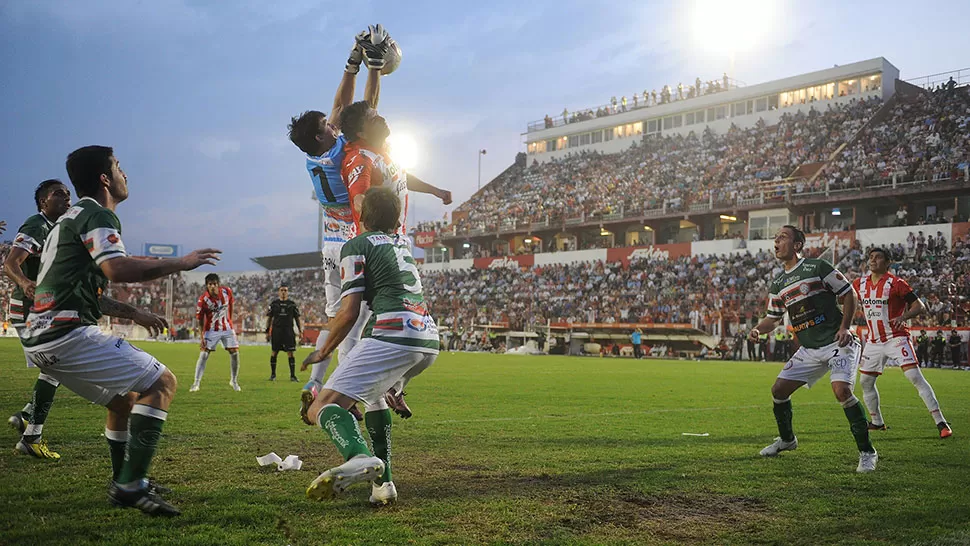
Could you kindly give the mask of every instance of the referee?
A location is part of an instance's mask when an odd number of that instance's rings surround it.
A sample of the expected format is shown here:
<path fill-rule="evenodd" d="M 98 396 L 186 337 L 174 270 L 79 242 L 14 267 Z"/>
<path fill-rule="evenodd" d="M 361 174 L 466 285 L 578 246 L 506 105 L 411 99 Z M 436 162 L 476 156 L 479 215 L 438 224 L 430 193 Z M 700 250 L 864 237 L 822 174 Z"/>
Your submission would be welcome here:
<path fill-rule="evenodd" d="M 271 355 L 270 359 L 271 373 L 270 380 L 274 381 L 276 377 L 277 353 L 282 350 L 287 353 L 290 372 L 290 380 L 294 382 L 299 381 L 295 375 L 295 361 L 294 352 L 296 348 L 296 339 L 301 330 L 299 312 L 297 305 L 293 301 L 288 299 L 288 286 L 284 284 L 279 287 L 278 293 L 279 298 L 272 301 L 268 310 L 266 330 L 267 340 L 271 342 Z M 295 333 L 293 326 L 295 322 L 296 328 Z"/>

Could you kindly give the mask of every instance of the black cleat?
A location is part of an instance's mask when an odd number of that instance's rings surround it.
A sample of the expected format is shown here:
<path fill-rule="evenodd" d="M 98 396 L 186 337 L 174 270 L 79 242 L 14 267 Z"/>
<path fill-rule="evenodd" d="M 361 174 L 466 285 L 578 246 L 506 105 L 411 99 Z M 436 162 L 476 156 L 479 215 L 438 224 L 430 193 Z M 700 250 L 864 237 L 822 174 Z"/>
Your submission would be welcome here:
<path fill-rule="evenodd" d="M 134 491 L 126 491 L 120 488 L 116 483 L 113 482 L 109 487 L 108 494 L 111 504 L 120 507 L 129 507 L 136 508 L 145 513 L 152 516 L 163 516 L 170 517 L 180 515 L 180 511 L 174 506 L 162 499 L 158 492 L 150 488 L 142 489 Z"/>
<path fill-rule="evenodd" d="M 870 421 L 867 425 L 867 429 L 871 431 L 885 431 L 889 429 L 889 427 L 885 424 L 877 425 L 873 423 Z"/>
<path fill-rule="evenodd" d="M 274 381 L 276 380 L 276 376 L 277 375 L 273 374 L 269 377 L 269 381 Z"/>
<path fill-rule="evenodd" d="M 364 422 L 364 417 L 358 408 L 356 404 L 353 404 L 347 411 L 359 422 Z"/>
<path fill-rule="evenodd" d="M 290 377 L 290 381 L 293 382 L 299 382 L 299 380 L 295 375 L 291 375 Z"/>
<path fill-rule="evenodd" d="M 385 393 L 385 401 L 392 410 L 403 419 L 407 419 L 411 417 L 412 413 L 405 400 L 405 392 L 396 393 L 392 388 Z"/>

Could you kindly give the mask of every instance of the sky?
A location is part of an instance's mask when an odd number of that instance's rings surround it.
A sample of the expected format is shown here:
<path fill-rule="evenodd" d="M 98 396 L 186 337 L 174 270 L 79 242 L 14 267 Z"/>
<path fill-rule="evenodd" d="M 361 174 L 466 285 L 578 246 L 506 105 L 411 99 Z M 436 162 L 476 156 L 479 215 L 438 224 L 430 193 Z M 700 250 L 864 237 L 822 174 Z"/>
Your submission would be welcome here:
<path fill-rule="evenodd" d="M 355 34 L 370 24 L 382 23 L 403 49 L 399 71 L 383 79 L 380 109 L 395 134 L 413 137 L 419 152 L 413 172 L 431 184 L 454 191 L 455 203 L 447 208 L 432 196 L 412 196 L 416 219 L 436 220 L 476 192 L 478 149 L 487 149 L 482 164 L 483 185 L 510 165 L 523 146 L 527 123 L 549 114 L 606 104 L 611 96 L 718 77 L 724 72 L 750 85 L 882 55 L 900 69 L 903 80 L 970 66 L 970 11 L 964 2 L 941 1 L 913 18 L 911 2 L 721 0 L 574 2 L 492 0 L 488 2 L 261 0 L 5 0 L 0 3 L 0 214 L 12 231 L 33 212 L 32 191 L 42 179 L 67 178 L 63 162 L 70 151 L 89 144 L 111 145 L 128 176 L 130 196 L 118 209 L 128 250 L 137 255 L 145 242 L 179 244 L 185 250 L 212 246 L 225 251 L 216 271 L 256 270 L 249 257 L 312 251 L 316 244 L 316 209 L 303 155 L 286 137 L 288 118 L 310 108 L 328 112 Z M 363 75 L 358 82 L 358 100 L 363 93 Z"/>

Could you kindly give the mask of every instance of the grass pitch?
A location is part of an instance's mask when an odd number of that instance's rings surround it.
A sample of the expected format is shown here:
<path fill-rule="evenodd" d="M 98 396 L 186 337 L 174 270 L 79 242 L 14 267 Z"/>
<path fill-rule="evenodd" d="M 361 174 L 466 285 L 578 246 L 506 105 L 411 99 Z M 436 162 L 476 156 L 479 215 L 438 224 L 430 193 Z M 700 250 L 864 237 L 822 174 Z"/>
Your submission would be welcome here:
<path fill-rule="evenodd" d="M 8 447 L 0 455 L 0 544 L 384 544 L 567 543 L 632 544 L 970 544 L 970 432 L 968 392 L 970 372 L 926 370 L 956 434 L 942 441 L 915 390 L 897 369 L 890 369 L 879 382 L 889 431 L 873 434 L 881 458 L 875 474 L 855 474 L 858 455 L 843 413 L 825 382 L 792 397 L 799 450 L 764 460 L 757 453 L 776 436 L 769 390 L 781 364 L 445 354 L 407 389 L 415 418 L 405 422 L 395 417 L 393 467 L 400 498 L 396 505 L 375 510 L 367 504 L 368 488 L 359 486 L 331 504 L 306 500 L 303 490 L 318 473 L 341 462 L 325 434 L 300 422 L 297 411 L 300 383 L 268 382 L 268 347 L 243 347 L 239 394 L 228 386 L 228 356 L 221 349 L 210 358 L 200 392 L 188 393 L 198 349 L 192 344 L 138 343 L 173 370 L 181 381 L 151 474 L 176 491 L 168 497 L 184 515 L 168 521 L 109 506 L 105 494 L 111 466 L 103 433 L 105 411 L 60 388 L 45 428 L 45 437 L 63 459 L 50 463 L 14 454 L 15 432 L 1 432 Z M 26 368 L 16 339 L 0 339 L 0 413 L 4 418 L 25 404 L 37 372 Z M 269 452 L 300 455 L 304 470 L 281 472 L 259 468 L 254 458 Z M 287 376 L 285 358 L 280 359 L 281 378 Z M 710 433 L 704 438 L 683 433 Z"/>

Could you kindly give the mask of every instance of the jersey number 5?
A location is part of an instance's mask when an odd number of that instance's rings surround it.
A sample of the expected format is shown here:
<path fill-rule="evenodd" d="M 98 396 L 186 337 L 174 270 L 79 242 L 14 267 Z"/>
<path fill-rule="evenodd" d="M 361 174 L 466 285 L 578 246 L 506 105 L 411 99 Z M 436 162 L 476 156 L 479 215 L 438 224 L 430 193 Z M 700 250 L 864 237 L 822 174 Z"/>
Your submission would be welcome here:
<path fill-rule="evenodd" d="M 406 261 L 405 257 L 411 257 L 406 248 L 395 246 L 394 251 L 396 256 L 399 269 L 402 273 L 412 273 L 414 280 L 414 284 L 408 284 L 402 281 L 402 285 L 404 289 L 412 293 L 417 294 L 421 293 L 423 289 L 418 271 L 414 263 Z"/>

